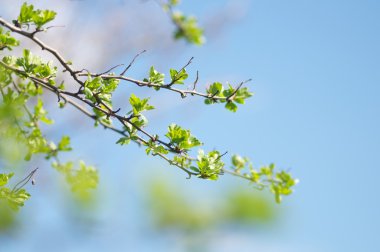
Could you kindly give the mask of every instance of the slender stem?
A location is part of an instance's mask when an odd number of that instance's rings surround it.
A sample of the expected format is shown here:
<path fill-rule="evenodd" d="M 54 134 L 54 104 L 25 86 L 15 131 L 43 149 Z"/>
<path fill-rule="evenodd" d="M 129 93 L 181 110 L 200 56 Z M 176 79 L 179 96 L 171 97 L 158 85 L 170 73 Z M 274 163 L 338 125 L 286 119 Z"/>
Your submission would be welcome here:
<path fill-rule="evenodd" d="M 23 179 L 16 184 L 13 188 L 11 192 L 12 193 L 14 193 L 18 191 L 24 187 L 33 177 L 35 173 L 38 169 L 38 167 L 36 168 L 29 173 L 28 176 Z"/>

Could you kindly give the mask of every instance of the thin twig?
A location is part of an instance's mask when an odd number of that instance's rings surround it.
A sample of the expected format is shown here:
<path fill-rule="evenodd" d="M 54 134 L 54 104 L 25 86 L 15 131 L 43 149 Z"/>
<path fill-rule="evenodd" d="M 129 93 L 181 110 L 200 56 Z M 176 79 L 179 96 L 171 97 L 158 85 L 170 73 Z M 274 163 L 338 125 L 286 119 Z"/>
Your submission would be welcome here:
<path fill-rule="evenodd" d="M 180 79 L 181 77 L 180 73 L 189 65 L 190 65 L 192 61 L 195 58 L 193 57 L 192 56 L 185 66 L 182 67 L 178 72 L 179 77 L 172 80 L 171 83 L 170 83 L 165 86 L 170 87 L 174 84 L 174 83 Z"/>
<path fill-rule="evenodd" d="M 11 191 L 11 193 L 14 193 L 18 191 L 24 187 L 33 177 L 35 173 L 38 169 L 38 167 L 36 168 L 29 173 L 28 176 L 23 179 L 15 185 Z"/>
<path fill-rule="evenodd" d="M 50 26 L 43 29 L 40 29 L 36 28 L 36 30 L 32 32 L 31 31 L 31 36 L 33 36 L 38 33 L 40 32 L 44 32 L 48 30 L 49 29 L 54 28 L 58 28 L 58 27 L 62 28 L 66 26 L 60 25 L 62 26 Z"/>
<path fill-rule="evenodd" d="M 247 79 L 249 80 L 246 80 L 240 83 L 235 89 L 232 94 L 231 94 L 227 97 L 225 98 L 227 102 L 228 102 L 233 99 L 236 94 L 238 91 L 242 86 L 244 84 L 250 81 L 251 81 L 251 79 Z"/>
<path fill-rule="evenodd" d="M 109 73 L 111 71 L 116 68 L 120 66 L 123 66 L 125 64 L 119 64 L 115 66 L 114 66 L 106 71 L 102 73 L 98 74 L 98 76 Z"/>
<path fill-rule="evenodd" d="M 138 57 L 143 53 L 147 51 L 145 50 L 142 51 L 136 55 L 135 55 L 133 59 L 130 63 L 120 75 L 124 75 L 129 69 L 137 58 Z"/>
<path fill-rule="evenodd" d="M 183 90 L 175 88 L 172 87 L 167 84 L 163 85 L 150 82 L 142 81 L 131 78 L 125 76 L 117 75 L 102 75 L 98 77 L 100 77 L 106 79 L 114 79 L 123 80 L 127 82 L 133 83 L 139 86 L 142 86 L 160 88 L 170 90 L 170 91 L 178 93 L 183 97 L 184 97 L 188 94 L 192 95 L 199 96 L 206 98 L 213 98 L 216 100 L 224 100 L 227 98 L 220 96 L 214 96 L 211 94 L 200 93 L 200 92 L 193 90 Z M 79 72 L 78 76 L 87 76 L 89 74 L 80 73 Z M 99 75 L 93 73 L 89 73 L 90 76 L 94 77 Z"/>
<path fill-rule="evenodd" d="M 197 83 L 199 78 L 199 74 L 198 69 L 196 73 L 196 78 L 193 84 L 193 89 L 191 90 L 195 91 Z"/>
<path fill-rule="evenodd" d="M 58 51 L 47 45 L 39 39 L 34 36 L 33 32 L 28 32 L 24 31 L 20 28 L 5 21 L 4 19 L 0 18 L 0 23 L 1 25 L 6 27 L 12 31 L 19 34 L 24 36 L 30 39 L 40 46 L 42 50 L 45 50 L 51 53 L 61 64 L 65 69 L 65 70 L 69 72 L 76 82 L 83 86 L 84 84 L 82 81 L 77 78 L 76 73 L 69 65 L 66 60 L 62 57 Z"/>

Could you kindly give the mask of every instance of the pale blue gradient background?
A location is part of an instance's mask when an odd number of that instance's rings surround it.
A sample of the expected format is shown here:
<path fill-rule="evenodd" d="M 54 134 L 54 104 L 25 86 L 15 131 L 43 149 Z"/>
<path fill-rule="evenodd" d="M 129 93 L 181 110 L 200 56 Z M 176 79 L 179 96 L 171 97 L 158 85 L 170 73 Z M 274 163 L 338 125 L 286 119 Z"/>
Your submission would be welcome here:
<path fill-rule="evenodd" d="M 191 130 L 207 144 L 205 148 L 227 150 L 251 157 L 257 165 L 274 162 L 280 167 L 291 170 L 301 181 L 294 195 L 286 198 L 279 211 L 283 211 L 279 225 L 264 231 L 246 230 L 225 230 L 219 232 L 237 242 L 230 248 L 226 242 L 215 242 L 211 251 L 230 251 L 234 248 L 245 251 L 380 251 L 379 239 L 380 213 L 379 201 L 380 115 L 380 2 L 375 0 L 349 1 L 266 0 L 262 1 L 244 1 L 245 15 L 233 23 L 202 47 L 189 47 L 174 57 L 170 55 L 170 62 L 159 62 L 159 57 L 149 61 L 149 54 L 137 64 L 142 76 L 146 69 L 144 63 L 162 65 L 161 69 L 180 65 L 192 56 L 196 57 L 190 71 L 201 70 L 202 81 L 222 80 L 237 83 L 248 78 L 254 79 L 248 84 L 255 94 L 235 115 L 217 106 L 207 107 L 202 105 L 202 100 L 194 98 L 183 106 L 178 96 L 164 96 L 173 100 L 170 106 L 177 105 L 163 114 L 153 116 L 150 122 L 164 132 L 166 124 L 175 121 Z M 210 190 L 218 197 L 222 197 L 229 184 L 237 185 L 235 179 L 224 178 L 218 183 L 184 179 L 184 174 L 156 159 L 147 160 L 144 152 L 136 147 L 121 148 L 114 146 L 115 135 L 100 129 L 82 132 L 89 123 L 83 125 L 82 131 L 73 139 L 75 148 L 85 160 L 90 160 L 100 168 L 102 182 L 101 191 L 118 196 L 110 198 L 98 209 L 100 224 L 88 229 L 74 229 L 67 217 L 71 212 L 63 209 L 64 202 L 51 199 L 60 195 L 57 188 L 37 189 L 23 212 L 27 226 L 21 234 L 0 237 L 0 251 L 178 251 L 173 243 L 148 230 L 146 210 L 138 204 L 140 194 L 137 184 L 154 168 L 164 175 L 174 174 L 182 186 L 199 193 Z M 202 23 L 210 13 L 226 5 L 226 1 L 184 1 L 181 7 L 185 12 L 197 15 Z M 146 91 L 153 101 L 160 101 L 157 93 Z M 87 144 L 95 140 L 97 144 Z"/>

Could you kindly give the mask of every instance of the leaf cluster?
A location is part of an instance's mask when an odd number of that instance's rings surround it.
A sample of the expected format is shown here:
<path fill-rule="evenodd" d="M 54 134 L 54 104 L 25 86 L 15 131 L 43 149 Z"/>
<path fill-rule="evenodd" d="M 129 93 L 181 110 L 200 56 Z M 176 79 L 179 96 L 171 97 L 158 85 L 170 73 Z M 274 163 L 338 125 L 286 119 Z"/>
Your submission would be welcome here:
<path fill-rule="evenodd" d="M 199 150 L 197 158 L 197 166 L 199 167 L 192 167 L 192 170 L 199 172 L 198 177 L 206 179 L 215 180 L 217 180 L 219 176 L 223 172 L 224 164 L 222 160 L 221 159 L 221 154 L 217 151 L 212 151 L 206 154 L 205 154 L 203 150 Z"/>
<path fill-rule="evenodd" d="M 233 155 L 232 160 L 232 167 L 233 171 L 245 178 L 249 180 L 257 189 L 261 190 L 267 188 L 274 194 L 276 202 L 279 203 L 282 201 L 282 196 L 289 195 L 293 192 L 293 188 L 298 182 L 298 180 L 293 178 L 288 172 L 284 171 L 275 171 L 275 166 L 273 163 L 267 166 L 264 166 L 259 169 L 255 169 L 252 164 L 248 158 L 244 158 L 238 155 Z"/>
<path fill-rule="evenodd" d="M 0 51 L 4 49 L 12 50 L 12 47 L 15 47 L 19 45 L 19 41 L 13 37 L 11 36 L 9 31 L 5 32 L 4 31 L 4 30 L 1 26 L 0 29 Z"/>
<path fill-rule="evenodd" d="M 179 11 L 173 11 L 173 8 L 177 6 L 180 1 L 176 0 L 171 0 L 164 4 L 163 9 L 169 13 L 172 21 L 176 27 L 174 34 L 174 39 L 185 39 L 189 43 L 197 45 L 202 45 L 205 41 L 204 35 L 204 30 L 198 26 L 197 19 L 192 16 L 188 16 Z"/>
<path fill-rule="evenodd" d="M 168 131 L 165 136 L 170 140 L 169 144 L 173 146 L 179 152 L 187 151 L 194 147 L 202 145 L 202 144 L 196 137 L 192 136 L 190 130 L 187 130 L 182 128 L 178 125 L 174 124 L 172 124 L 168 127 Z"/>
<path fill-rule="evenodd" d="M 244 104 L 246 99 L 252 96 L 254 94 L 250 92 L 249 92 L 248 88 L 245 87 L 241 88 L 242 87 L 235 88 L 229 84 L 227 88 L 225 89 L 222 83 L 218 82 L 213 82 L 215 83 L 211 84 L 207 90 L 207 92 L 210 96 L 210 98 L 205 99 L 205 104 L 210 105 L 210 104 L 219 103 L 226 103 L 225 108 L 233 112 L 236 112 L 238 107 L 237 108 L 237 103 L 240 104 Z M 222 99 L 215 99 L 215 97 L 218 97 Z"/>
<path fill-rule="evenodd" d="M 21 7 L 20 13 L 17 20 L 13 22 L 18 25 L 17 26 L 21 27 L 23 25 L 29 25 L 30 23 L 36 25 L 37 30 L 40 30 L 42 26 L 51 21 L 54 20 L 55 17 L 57 13 L 53 11 L 49 10 L 46 10 L 34 9 L 34 6 L 31 4 L 29 5 L 25 2 Z"/>
<path fill-rule="evenodd" d="M 20 207 L 24 206 L 25 201 L 30 198 L 31 195 L 24 189 L 21 188 L 17 189 L 17 188 L 12 190 L 8 187 L 6 187 L 10 179 L 13 177 L 14 173 L 10 173 L 8 174 L 0 174 L 0 205 L 4 204 L 16 211 L 20 209 Z"/>
<path fill-rule="evenodd" d="M 78 170 L 74 168 L 74 163 L 72 162 L 61 163 L 55 162 L 51 165 L 64 176 L 72 191 L 77 198 L 82 201 L 86 201 L 91 200 L 92 196 L 91 191 L 92 190 L 96 189 L 99 181 L 98 171 L 92 166 L 87 166 L 84 161 L 80 161 Z"/>
<path fill-rule="evenodd" d="M 177 11 L 178 12 L 174 12 L 172 16 L 173 22 L 177 24 L 177 29 L 174 34 L 175 39 L 179 39 L 183 38 L 186 39 L 189 43 L 193 43 L 197 45 L 202 45 L 205 41 L 205 40 L 203 36 L 203 29 L 198 26 L 196 18 L 191 16 L 189 17 Z"/>

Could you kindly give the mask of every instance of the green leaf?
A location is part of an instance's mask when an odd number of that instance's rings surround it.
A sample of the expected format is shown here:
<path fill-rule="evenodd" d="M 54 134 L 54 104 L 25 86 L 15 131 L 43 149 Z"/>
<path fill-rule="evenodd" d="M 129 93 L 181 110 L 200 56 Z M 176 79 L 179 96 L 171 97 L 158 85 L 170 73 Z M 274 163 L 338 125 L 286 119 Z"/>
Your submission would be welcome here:
<path fill-rule="evenodd" d="M 214 103 L 215 102 L 211 99 L 205 99 L 204 102 L 206 105 L 209 105 Z"/>
<path fill-rule="evenodd" d="M 33 13 L 32 20 L 35 24 L 37 27 L 37 29 L 40 29 L 42 26 L 51 21 L 54 20 L 55 17 L 57 13 L 53 11 L 49 10 L 38 10 Z"/>
<path fill-rule="evenodd" d="M 52 66 L 52 62 L 46 62 L 48 63 L 43 62 L 41 58 L 32 54 L 29 50 L 25 49 L 23 51 L 23 57 L 20 57 L 16 59 L 16 66 L 22 67 L 26 73 L 43 79 L 48 79 L 48 81 L 52 83 L 49 84 L 54 84 L 54 80 L 52 78 L 56 76 L 57 68 L 57 67 Z M 25 75 L 19 75 L 24 78 L 25 78 Z"/>
<path fill-rule="evenodd" d="M 7 184 L 9 180 L 14 174 L 15 173 L 11 173 L 7 174 L 0 174 L 0 186 L 3 186 Z"/>
<path fill-rule="evenodd" d="M 16 211 L 17 211 L 21 208 L 20 207 L 24 206 L 25 201 L 30 198 L 30 194 L 24 189 L 20 189 L 15 191 L 5 187 L 1 187 L 3 188 L 0 188 L 0 201 L 5 199 L 5 201 L 10 208 Z"/>
<path fill-rule="evenodd" d="M 217 151 L 212 151 L 207 154 L 205 154 L 203 150 L 199 150 L 197 158 L 197 163 L 199 171 L 199 175 L 197 175 L 201 178 L 213 180 L 217 180 L 224 166 L 224 164 L 221 160 L 221 156 L 219 152 Z"/>
<path fill-rule="evenodd" d="M 265 175 L 271 177 L 273 174 L 273 170 L 274 166 L 264 166 L 260 168 L 260 172 Z"/>
<path fill-rule="evenodd" d="M 26 145 L 28 148 L 28 152 L 26 156 L 25 155 L 25 160 L 30 160 L 30 159 L 33 154 L 42 153 L 47 154 L 46 158 L 48 158 L 52 156 L 52 150 L 47 141 L 43 136 L 41 130 L 34 124 L 30 126 L 32 130 L 29 133 L 26 137 Z"/>
<path fill-rule="evenodd" d="M 93 78 L 89 75 L 85 83 L 83 91 L 85 95 L 86 99 L 90 100 L 94 103 L 98 103 L 99 99 L 105 104 L 110 107 L 112 107 L 112 93 L 116 90 L 117 86 L 118 88 L 119 80 L 115 79 L 104 79 L 100 77 L 97 77 Z"/>
<path fill-rule="evenodd" d="M 154 66 L 151 66 L 149 73 L 149 77 L 148 81 L 155 84 L 162 85 L 164 84 L 164 79 L 165 75 L 162 73 L 160 73 L 156 70 L 155 70 Z"/>
<path fill-rule="evenodd" d="M 72 191 L 77 198 L 83 201 L 90 200 L 92 196 L 91 191 L 97 187 L 99 179 L 97 170 L 93 166 L 88 166 L 81 160 L 79 164 L 79 169 L 74 169 L 73 162 L 62 163 L 64 164 L 53 163 L 53 167 L 65 176 L 66 180 L 70 186 Z"/>
<path fill-rule="evenodd" d="M 198 173 L 200 173 L 200 171 L 197 167 L 193 166 L 191 166 L 190 169 L 195 172 Z"/>
<path fill-rule="evenodd" d="M 11 35 L 10 37 L 10 32 L 8 31 L 4 33 L 4 31 L 2 27 L 0 27 L 0 51 L 6 48 L 11 51 L 13 46 L 14 47 L 15 47 L 19 45 L 19 41 L 14 38 Z"/>
<path fill-rule="evenodd" d="M 8 201 L 10 205 L 14 210 L 18 210 L 20 207 L 24 206 L 25 201 L 30 198 L 31 195 L 24 189 L 20 189 L 16 191 L 11 193 L 9 199 L 8 197 Z"/>
<path fill-rule="evenodd" d="M 131 140 L 131 138 L 127 137 L 121 137 L 123 138 L 119 138 L 117 142 L 116 143 L 116 144 L 125 145 L 129 144 Z"/>
<path fill-rule="evenodd" d="M 18 19 L 19 24 L 23 24 L 34 23 L 39 30 L 42 26 L 51 21 L 55 18 L 56 14 L 56 12 L 49 10 L 39 10 L 41 9 L 34 10 L 34 6 L 32 5 L 28 5 L 26 2 L 22 5 Z"/>
<path fill-rule="evenodd" d="M 35 76 L 43 79 L 48 78 L 55 77 L 57 70 L 57 68 L 56 67 L 52 67 L 50 62 L 49 62 L 45 64 L 43 63 L 39 64 L 34 67 L 32 72 Z"/>
<path fill-rule="evenodd" d="M 214 96 L 223 96 L 224 87 L 223 87 L 222 83 L 218 82 L 213 82 L 215 83 L 211 84 L 207 90 L 207 93 Z"/>
<path fill-rule="evenodd" d="M 216 103 L 223 103 L 227 100 L 223 99 L 215 99 L 212 97 L 219 97 L 217 98 L 225 97 L 224 92 L 225 91 L 223 86 L 222 83 L 218 82 L 215 82 L 211 84 L 206 90 L 207 94 L 212 98 L 206 98 L 204 102 L 208 105 Z"/>
<path fill-rule="evenodd" d="M 103 92 L 106 93 L 113 93 L 116 89 L 118 86 L 120 81 L 117 79 L 110 78 L 108 79 L 102 79 L 103 83 Z M 114 74 L 109 74 L 112 75 Z"/>
<path fill-rule="evenodd" d="M 182 150 L 187 150 L 194 147 L 202 145 L 202 144 L 198 139 L 191 135 L 190 131 L 188 130 L 183 129 L 179 126 L 175 124 L 171 124 L 168 128 L 168 132 L 165 136 L 169 138 L 171 144 L 175 145 L 176 146 Z"/>
<path fill-rule="evenodd" d="M 191 16 L 189 17 L 184 15 L 180 12 L 177 11 L 172 13 L 172 21 L 177 25 L 177 29 L 174 34 L 175 39 L 179 39 L 184 38 L 187 42 L 192 43 L 197 45 L 201 45 L 205 42 L 205 38 L 203 36 L 203 29 L 199 27 L 198 26 L 196 18 Z"/>
<path fill-rule="evenodd" d="M 43 103 L 41 99 L 39 98 L 35 107 L 34 108 L 34 116 L 36 120 L 39 120 L 47 124 L 52 124 L 54 121 L 46 117 L 47 113 L 47 112 L 43 107 Z"/>
<path fill-rule="evenodd" d="M 86 99 L 92 99 L 93 97 L 93 95 L 91 91 L 88 87 L 84 87 L 84 89 L 83 89 Z"/>
<path fill-rule="evenodd" d="M 169 153 L 169 152 L 166 148 L 161 145 L 159 145 L 151 141 L 149 144 L 149 147 L 146 149 L 146 153 L 147 155 L 151 153 L 151 151 L 153 155 L 158 154 L 162 154 L 164 155 Z"/>
<path fill-rule="evenodd" d="M 61 151 L 70 151 L 73 149 L 70 146 L 70 137 L 68 136 L 63 136 L 61 139 L 61 140 L 58 145 L 58 150 Z"/>
<path fill-rule="evenodd" d="M 149 99 L 148 98 L 144 99 L 140 99 L 140 98 L 136 96 L 132 93 L 130 97 L 129 101 L 133 109 L 133 113 L 134 115 L 138 115 L 141 112 L 146 110 L 150 110 L 154 109 L 154 107 L 148 104 Z"/>
<path fill-rule="evenodd" d="M 112 120 L 104 113 L 100 110 L 95 108 L 93 108 L 93 112 L 94 112 L 96 118 L 95 123 L 95 127 L 98 126 L 99 122 L 101 122 L 107 125 L 112 125 Z"/>
<path fill-rule="evenodd" d="M 238 107 L 237 106 L 236 104 L 230 101 L 226 103 L 225 108 L 233 112 L 236 112 Z"/>
<path fill-rule="evenodd" d="M 141 128 L 147 125 L 148 121 L 146 117 L 141 114 L 137 117 L 135 117 L 130 120 L 130 122 L 137 126 L 137 127 Z"/>
<path fill-rule="evenodd" d="M 98 181 L 98 174 L 94 167 L 90 166 L 86 166 L 84 162 L 82 160 L 80 163 L 80 168 L 67 176 L 67 179 L 72 188 L 72 191 L 77 192 L 83 196 L 82 194 L 87 194 L 89 189 L 94 189 L 97 187 Z"/>
<path fill-rule="evenodd" d="M 175 124 L 171 124 L 168 128 L 168 133 L 164 136 L 166 136 L 170 139 L 171 143 L 175 144 L 179 144 L 184 141 L 187 137 L 187 131 L 182 129 L 181 127 Z"/>
<path fill-rule="evenodd" d="M 73 163 L 73 162 L 60 163 L 54 162 L 52 163 L 52 167 L 56 169 L 57 171 L 61 173 L 66 174 L 70 173 L 73 169 L 74 164 Z"/>
<path fill-rule="evenodd" d="M 184 82 L 188 77 L 188 75 L 185 69 L 182 69 L 179 73 L 178 71 L 174 69 L 170 69 L 171 83 L 174 84 L 184 84 Z"/>
<path fill-rule="evenodd" d="M 31 5 L 28 5 L 25 1 L 21 7 L 20 13 L 18 19 L 19 23 L 27 23 L 31 21 L 34 14 L 34 7 L 31 3 Z"/>
<path fill-rule="evenodd" d="M 179 165 L 184 168 L 189 168 L 191 164 L 191 160 L 186 156 L 180 155 L 178 155 L 173 157 L 173 162 Z"/>
<path fill-rule="evenodd" d="M 240 88 L 236 93 L 233 99 L 236 102 L 240 104 L 244 104 L 245 103 L 245 99 L 246 99 L 252 96 L 254 94 L 250 92 L 249 93 L 248 88 L 244 87 L 245 88 Z"/>

